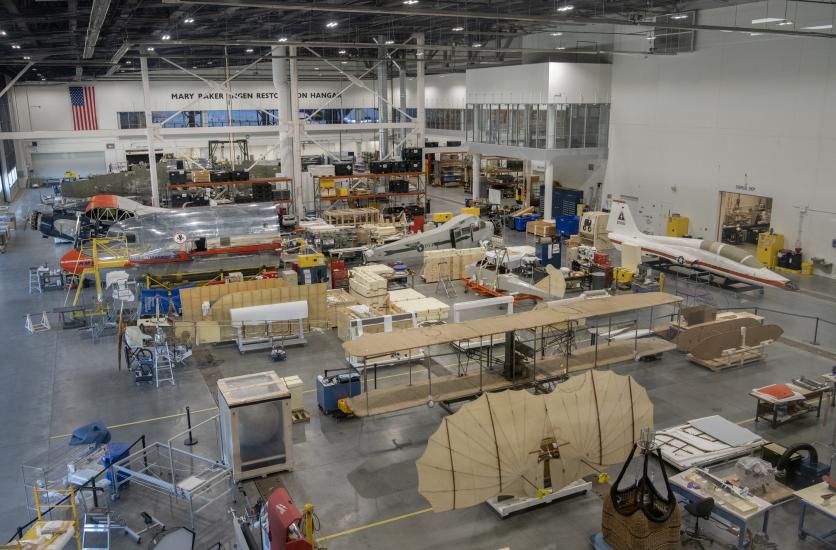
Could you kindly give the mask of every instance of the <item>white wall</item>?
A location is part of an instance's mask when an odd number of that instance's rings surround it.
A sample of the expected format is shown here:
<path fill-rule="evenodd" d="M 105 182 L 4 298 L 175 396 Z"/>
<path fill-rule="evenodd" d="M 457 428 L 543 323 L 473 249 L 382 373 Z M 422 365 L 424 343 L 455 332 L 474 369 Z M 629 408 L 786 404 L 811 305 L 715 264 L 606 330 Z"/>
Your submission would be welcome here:
<path fill-rule="evenodd" d="M 672 56 L 616 56 L 613 68 L 609 160 L 604 192 L 636 198 L 648 228 L 660 228 L 660 218 L 669 210 L 690 217 L 693 234 L 717 239 L 720 190 L 746 192 L 773 198 L 773 228 L 785 235 L 787 246 L 792 246 L 798 237 L 800 206 L 820 210 L 805 215 L 801 243 L 806 257 L 814 256 L 836 261 L 836 252 L 831 243 L 836 237 L 836 120 L 836 40 L 822 39 L 779 38 L 741 34 L 701 32 L 697 38 L 697 52 Z M 776 7 L 761 3 L 701 12 L 699 21 L 708 24 L 732 24 L 779 13 Z M 817 15 L 795 13 L 794 19 L 814 25 Z M 622 49 L 638 48 L 639 42 L 621 44 Z"/>
<path fill-rule="evenodd" d="M 467 102 L 476 103 L 585 103 L 608 102 L 610 91 L 611 65 L 606 64 L 576 63 L 561 63 L 554 62 L 514 66 L 467 70 L 466 75 Z"/>

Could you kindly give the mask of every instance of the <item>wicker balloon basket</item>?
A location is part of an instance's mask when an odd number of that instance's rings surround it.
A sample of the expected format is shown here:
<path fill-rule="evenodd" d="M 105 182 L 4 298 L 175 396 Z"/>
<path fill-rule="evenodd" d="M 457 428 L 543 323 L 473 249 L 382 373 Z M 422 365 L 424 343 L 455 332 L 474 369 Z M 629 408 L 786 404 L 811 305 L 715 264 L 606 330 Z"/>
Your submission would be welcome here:
<path fill-rule="evenodd" d="M 602 531 L 605 541 L 615 550 L 672 550 L 680 548 L 680 537 L 681 517 L 678 505 L 670 516 L 664 523 L 651 522 L 640 510 L 629 516 L 622 515 L 614 508 L 611 497 L 608 493 L 604 498 L 602 521 Z"/>

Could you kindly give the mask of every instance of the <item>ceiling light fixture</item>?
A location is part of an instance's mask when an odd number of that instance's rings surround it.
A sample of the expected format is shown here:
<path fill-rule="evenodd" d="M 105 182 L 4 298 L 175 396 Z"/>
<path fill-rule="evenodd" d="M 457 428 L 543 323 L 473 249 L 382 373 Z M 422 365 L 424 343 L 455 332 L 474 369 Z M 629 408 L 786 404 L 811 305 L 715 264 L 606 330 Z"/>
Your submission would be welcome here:
<path fill-rule="evenodd" d="M 766 17 L 766 18 L 753 19 L 751 24 L 762 24 L 775 23 L 785 21 L 785 19 L 783 18 Z"/>
<path fill-rule="evenodd" d="M 834 25 L 830 24 L 827 24 L 823 25 L 811 26 L 803 27 L 803 30 L 825 30 L 832 29 Z"/>
<path fill-rule="evenodd" d="M 561 32 L 554 32 L 550 34 L 552 35 L 550 36 L 557 37 L 561 36 L 564 34 Z"/>
<path fill-rule="evenodd" d="M 681 20 L 686 19 L 688 18 L 688 14 L 682 13 L 677 13 L 679 14 L 674 14 L 669 17 L 673 20 Z"/>
<path fill-rule="evenodd" d="M 190 24 L 194 23 L 194 18 L 189 17 L 183 20 L 185 21 L 182 21 L 186 24 Z"/>
<path fill-rule="evenodd" d="M 557 9 L 558 12 L 566 12 L 570 11 L 574 9 L 574 6 L 572 5 L 565 5 L 558 8 Z"/>
<path fill-rule="evenodd" d="M 333 28 L 337 27 L 339 23 L 336 21 L 330 21 L 326 23 L 326 27 L 329 28 Z"/>
<path fill-rule="evenodd" d="M 253 48 L 248 48 L 244 51 L 247 53 L 252 53 L 254 52 Z"/>
<path fill-rule="evenodd" d="M 171 36 L 168 34 L 163 34 L 161 37 L 161 39 L 165 41 L 170 40 Z"/>
<path fill-rule="evenodd" d="M 283 43 L 288 41 L 289 40 L 285 37 L 280 37 L 278 40 L 278 42 Z"/>

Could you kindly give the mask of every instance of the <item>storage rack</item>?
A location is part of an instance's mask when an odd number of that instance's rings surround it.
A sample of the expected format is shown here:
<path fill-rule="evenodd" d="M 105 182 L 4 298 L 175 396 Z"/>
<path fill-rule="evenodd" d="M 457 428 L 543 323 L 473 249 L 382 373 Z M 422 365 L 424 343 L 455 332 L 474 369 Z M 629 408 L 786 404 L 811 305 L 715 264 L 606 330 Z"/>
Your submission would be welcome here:
<path fill-rule="evenodd" d="M 488 179 L 488 186 L 502 189 L 504 198 L 513 198 L 516 194 L 517 189 L 524 186 L 524 174 L 522 170 L 509 169 L 507 166 L 507 161 L 512 160 L 518 160 L 513 158 L 498 156 L 486 156 L 482 158 L 486 166 L 483 170 Z M 513 175 L 513 182 L 509 184 L 499 179 L 499 175 Z"/>
<path fill-rule="evenodd" d="M 205 182 L 191 182 L 174 184 L 168 183 L 169 190 L 181 189 L 214 188 L 232 186 L 260 184 L 265 183 L 273 184 L 275 189 L 275 184 L 286 184 L 286 188 L 290 193 L 288 199 L 275 199 L 271 202 L 278 204 L 292 203 L 292 178 L 286 177 L 274 177 L 276 178 L 253 179 L 249 180 L 235 181 Z"/>
<path fill-rule="evenodd" d="M 430 161 L 431 171 L 431 178 L 430 183 L 433 186 L 448 187 L 455 187 L 461 185 L 469 187 L 471 167 L 470 164 L 470 157 L 465 153 L 442 153 L 441 158 L 437 161 Z"/>
<path fill-rule="evenodd" d="M 314 176 L 314 198 L 316 210 L 318 214 L 333 208 L 361 206 L 367 206 L 368 202 L 380 199 L 389 199 L 399 197 L 416 197 L 416 204 L 423 205 L 426 192 L 423 172 L 403 172 L 401 173 L 367 173 L 342 176 Z M 403 192 L 362 193 L 358 191 L 364 183 L 374 185 L 380 178 L 403 179 L 414 182 L 415 190 Z M 321 180 L 332 181 L 337 185 L 342 181 L 344 185 L 336 187 L 345 190 L 346 194 L 339 196 L 322 196 Z"/>

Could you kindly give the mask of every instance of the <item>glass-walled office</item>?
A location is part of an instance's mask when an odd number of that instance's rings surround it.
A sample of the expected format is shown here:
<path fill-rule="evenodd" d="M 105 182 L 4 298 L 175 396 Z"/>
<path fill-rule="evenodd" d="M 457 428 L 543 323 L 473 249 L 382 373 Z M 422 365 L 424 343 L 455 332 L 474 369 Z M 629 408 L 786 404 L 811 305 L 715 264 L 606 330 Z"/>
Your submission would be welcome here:
<path fill-rule="evenodd" d="M 610 105 L 605 103 L 573 104 L 499 104 L 468 104 L 465 114 L 466 140 L 481 143 L 545 149 L 586 148 L 604 147 L 607 145 Z"/>

